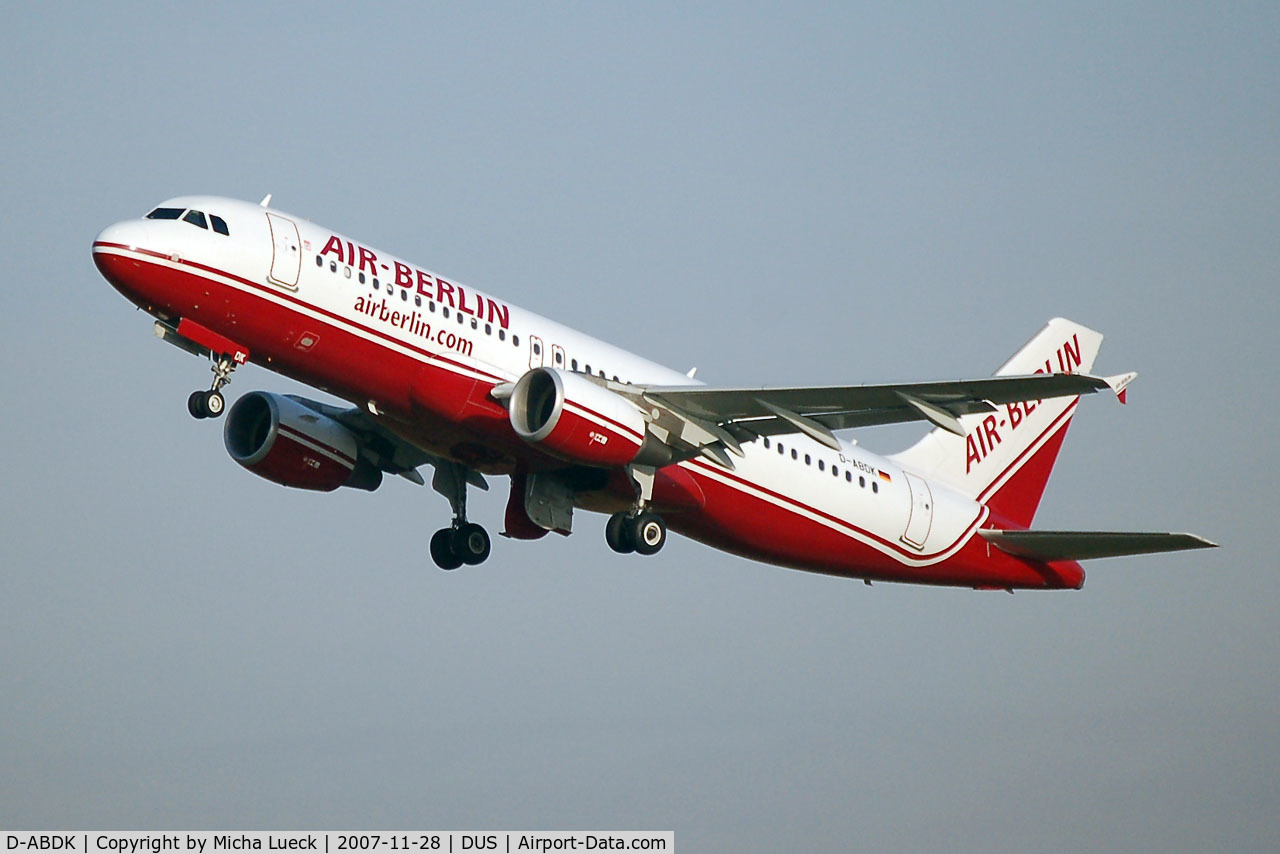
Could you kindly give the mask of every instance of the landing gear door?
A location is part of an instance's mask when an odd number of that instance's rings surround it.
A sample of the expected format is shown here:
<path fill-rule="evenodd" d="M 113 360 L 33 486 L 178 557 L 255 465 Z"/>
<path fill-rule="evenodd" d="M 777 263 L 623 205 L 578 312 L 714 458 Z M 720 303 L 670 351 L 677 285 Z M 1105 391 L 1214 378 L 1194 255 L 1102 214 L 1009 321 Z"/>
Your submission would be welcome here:
<path fill-rule="evenodd" d="M 930 489 L 926 481 L 914 475 L 903 472 L 910 494 L 911 503 L 910 514 L 905 531 L 901 537 L 904 543 L 918 550 L 922 549 L 931 528 L 933 513 L 933 501 Z"/>
<path fill-rule="evenodd" d="M 294 222 L 277 214 L 268 212 L 267 215 L 273 243 L 273 254 L 269 277 L 269 281 L 287 288 L 296 290 L 300 273 L 301 260 L 299 232 Z"/>

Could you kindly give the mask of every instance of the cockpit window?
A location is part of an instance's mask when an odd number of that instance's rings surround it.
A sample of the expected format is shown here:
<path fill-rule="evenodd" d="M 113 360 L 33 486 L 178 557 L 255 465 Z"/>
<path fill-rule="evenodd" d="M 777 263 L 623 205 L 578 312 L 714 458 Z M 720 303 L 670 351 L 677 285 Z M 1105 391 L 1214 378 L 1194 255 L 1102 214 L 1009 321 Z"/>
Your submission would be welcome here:
<path fill-rule="evenodd" d="M 185 210 L 183 209 L 159 207 L 148 214 L 146 218 L 150 219 L 165 220 L 175 220 L 181 218 Z"/>
<path fill-rule="evenodd" d="M 229 230 L 227 224 L 220 216 L 209 214 L 212 227 L 214 231 L 220 234 L 229 236 Z"/>
<path fill-rule="evenodd" d="M 183 218 L 184 221 L 204 229 L 208 228 L 207 222 L 204 213 L 196 210 L 190 210 Z"/>

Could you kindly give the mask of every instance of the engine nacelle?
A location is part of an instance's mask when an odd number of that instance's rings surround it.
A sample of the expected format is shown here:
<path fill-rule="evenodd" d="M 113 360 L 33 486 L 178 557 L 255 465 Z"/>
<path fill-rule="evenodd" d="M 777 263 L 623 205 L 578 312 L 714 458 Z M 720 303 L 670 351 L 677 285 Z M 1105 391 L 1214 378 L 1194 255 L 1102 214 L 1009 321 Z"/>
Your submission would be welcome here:
<path fill-rule="evenodd" d="M 577 463 L 602 467 L 622 466 L 632 462 L 640 455 L 645 437 L 645 421 L 640 411 L 625 398 L 587 379 L 583 375 L 540 366 L 525 373 L 516 384 L 509 401 L 509 416 L 512 427 L 521 438 L 563 459 Z"/>
<path fill-rule="evenodd" d="M 224 443 L 231 457 L 242 466 L 261 477 L 285 486 L 320 491 L 333 491 L 342 485 L 372 491 L 380 485 L 383 472 L 359 455 L 360 442 L 356 435 L 341 424 L 304 405 L 291 397 L 256 391 L 242 396 L 228 412 L 224 432 Z"/>

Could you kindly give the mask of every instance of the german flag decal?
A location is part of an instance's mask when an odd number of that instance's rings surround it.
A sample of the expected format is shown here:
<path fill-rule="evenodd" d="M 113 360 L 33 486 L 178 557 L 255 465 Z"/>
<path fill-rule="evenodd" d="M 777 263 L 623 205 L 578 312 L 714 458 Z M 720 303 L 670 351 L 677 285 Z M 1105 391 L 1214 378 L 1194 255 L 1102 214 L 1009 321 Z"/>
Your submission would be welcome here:
<path fill-rule="evenodd" d="M 892 479 L 889 474 L 882 470 L 877 470 L 879 478 L 883 481 L 888 483 L 892 483 Z"/>

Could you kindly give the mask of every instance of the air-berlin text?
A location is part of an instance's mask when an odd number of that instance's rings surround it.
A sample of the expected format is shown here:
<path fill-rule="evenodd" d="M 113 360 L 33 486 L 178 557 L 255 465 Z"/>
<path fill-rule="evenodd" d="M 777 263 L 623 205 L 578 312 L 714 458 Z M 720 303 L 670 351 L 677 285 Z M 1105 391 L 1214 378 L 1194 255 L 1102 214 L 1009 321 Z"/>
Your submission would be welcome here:
<path fill-rule="evenodd" d="M 475 292 L 468 292 L 464 286 L 449 282 L 430 273 L 395 260 L 380 262 L 374 251 L 332 234 L 320 254 L 333 256 L 337 261 L 373 276 L 378 276 L 380 267 L 394 276 L 394 283 L 399 287 L 415 291 L 425 298 L 451 307 L 460 312 L 497 325 L 504 329 L 509 328 L 510 310 L 506 304 Z"/>
<path fill-rule="evenodd" d="M 980 424 L 966 436 L 966 475 L 977 465 L 981 463 L 1003 442 L 1001 431 L 1012 432 L 1025 423 L 1043 401 L 1037 400 L 1004 404 L 1005 418 L 999 420 L 995 414 L 985 416 Z M 1043 367 L 1036 369 L 1035 374 L 1074 373 L 1082 363 L 1078 335 L 1073 335 L 1071 339 L 1058 348 L 1054 356 L 1045 360 Z M 1063 398 L 1064 404 L 1069 399 Z"/>

